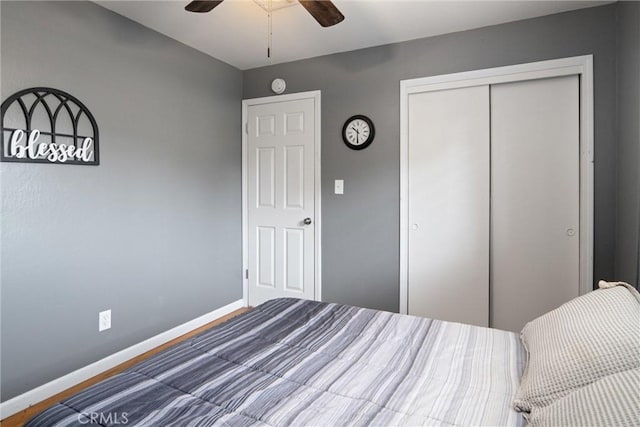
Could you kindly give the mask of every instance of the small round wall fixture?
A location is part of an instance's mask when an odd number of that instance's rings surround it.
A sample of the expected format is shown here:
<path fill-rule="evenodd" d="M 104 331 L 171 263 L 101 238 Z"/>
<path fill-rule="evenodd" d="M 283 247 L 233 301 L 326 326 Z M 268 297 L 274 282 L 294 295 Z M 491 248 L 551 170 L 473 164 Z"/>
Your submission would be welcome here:
<path fill-rule="evenodd" d="M 284 79 L 280 78 L 276 78 L 272 81 L 271 85 L 271 89 L 274 93 L 279 94 L 281 94 L 285 91 L 286 87 L 286 83 Z"/>
<path fill-rule="evenodd" d="M 375 135 L 375 128 L 371 119 L 363 115 L 354 115 L 345 121 L 342 131 L 342 137 L 345 144 L 350 148 L 356 150 L 361 150 L 369 146 L 373 142 Z"/>

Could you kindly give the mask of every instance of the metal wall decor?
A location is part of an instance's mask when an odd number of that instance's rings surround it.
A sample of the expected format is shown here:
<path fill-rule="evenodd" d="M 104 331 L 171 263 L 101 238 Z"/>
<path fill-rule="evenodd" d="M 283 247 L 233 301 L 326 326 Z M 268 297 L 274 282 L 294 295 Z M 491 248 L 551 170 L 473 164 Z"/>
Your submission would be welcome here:
<path fill-rule="evenodd" d="M 82 165 L 99 165 L 98 126 L 93 116 L 86 106 L 76 98 L 61 90 L 45 87 L 37 87 L 18 91 L 2 103 L 0 121 L 2 128 L 0 162 L 48 163 Z"/>

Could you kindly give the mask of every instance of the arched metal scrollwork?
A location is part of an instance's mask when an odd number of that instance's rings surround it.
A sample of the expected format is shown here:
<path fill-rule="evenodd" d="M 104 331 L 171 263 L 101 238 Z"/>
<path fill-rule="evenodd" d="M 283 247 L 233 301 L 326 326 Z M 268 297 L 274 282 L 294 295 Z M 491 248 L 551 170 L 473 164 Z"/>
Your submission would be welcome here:
<path fill-rule="evenodd" d="M 93 116 L 86 106 L 76 98 L 61 90 L 45 87 L 37 87 L 18 91 L 2 103 L 0 120 L 2 128 L 0 161 L 7 162 L 50 163 L 85 165 L 99 165 L 99 137 L 97 124 Z"/>

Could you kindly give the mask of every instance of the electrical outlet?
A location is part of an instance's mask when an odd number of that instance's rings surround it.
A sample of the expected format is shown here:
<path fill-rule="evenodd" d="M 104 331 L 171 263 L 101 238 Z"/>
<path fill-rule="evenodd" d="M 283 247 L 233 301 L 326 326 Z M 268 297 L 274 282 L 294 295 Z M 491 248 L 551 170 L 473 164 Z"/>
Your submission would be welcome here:
<path fill-rule="evenodd" d="M 99 332 L 106 330 L 111 328 L 111 309 L 105 311 L 99 312 Z"/>
<path fill-rule="evenodd" d="M 334 183 L 334 194 L 344 194 L 344 180 L 335 180 Z"/>

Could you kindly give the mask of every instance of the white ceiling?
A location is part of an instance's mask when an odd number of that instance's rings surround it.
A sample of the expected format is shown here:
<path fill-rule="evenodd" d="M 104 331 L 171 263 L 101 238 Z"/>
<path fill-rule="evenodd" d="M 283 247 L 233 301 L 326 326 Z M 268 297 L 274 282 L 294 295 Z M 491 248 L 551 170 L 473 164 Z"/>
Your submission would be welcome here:
<path fill-rule="evenodd" d="M 273 46 L 271 59 L 267 59 L 267 13 L 252 0 L 226 0 L 210 13 L 200 14 L 185 12 L 184 7 L 190 0 L 179 1 L 95 1 L 100 5 L 243 70 L 283 62 L 459 31 L 610 3 L 609 1 L 463 1 L 399 0 L 332 0 L 346 17 L 343 23 L 323 29 L 299 3 L 273 12 Z"/>

